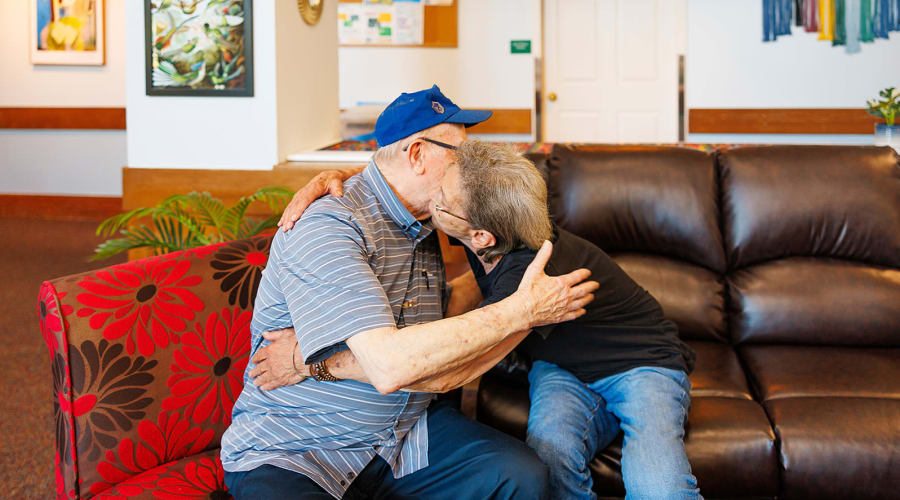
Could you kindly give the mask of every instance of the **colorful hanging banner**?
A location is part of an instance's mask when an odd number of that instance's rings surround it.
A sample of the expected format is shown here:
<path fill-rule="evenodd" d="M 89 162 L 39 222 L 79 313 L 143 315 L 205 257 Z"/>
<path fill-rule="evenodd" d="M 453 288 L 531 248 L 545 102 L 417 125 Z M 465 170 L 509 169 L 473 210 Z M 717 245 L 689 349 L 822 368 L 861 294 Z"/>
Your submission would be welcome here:
<path fill-rule="evenodd" d="M 870 43 L 879 38 L 888 39 L 891 31 L 900 31 L 900 0 L 762 0 L 763 12 L 763 41 L 775 41 L 780 36 L 790 34 L 792 24 L 803 27 L 805 32 L 817 32 L 819 40 L 830 41 L 832 46 L 844 46 L 847 53 L 851 54 L 860 52 L 862 43 Z"/>

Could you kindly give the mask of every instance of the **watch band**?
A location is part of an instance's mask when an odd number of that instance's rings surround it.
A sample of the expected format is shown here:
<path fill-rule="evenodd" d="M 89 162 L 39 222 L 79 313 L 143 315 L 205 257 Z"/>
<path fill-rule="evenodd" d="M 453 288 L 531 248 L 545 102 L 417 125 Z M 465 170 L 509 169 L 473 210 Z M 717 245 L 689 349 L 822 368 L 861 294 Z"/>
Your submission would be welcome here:
<path fill-rule="evenodd" d="M 310 365 L 310 372 L 314 379 L 318 381 L 322 381 L 333 382 L 340 380 L 329 372 L 326 366 L 325 360 Z"/>

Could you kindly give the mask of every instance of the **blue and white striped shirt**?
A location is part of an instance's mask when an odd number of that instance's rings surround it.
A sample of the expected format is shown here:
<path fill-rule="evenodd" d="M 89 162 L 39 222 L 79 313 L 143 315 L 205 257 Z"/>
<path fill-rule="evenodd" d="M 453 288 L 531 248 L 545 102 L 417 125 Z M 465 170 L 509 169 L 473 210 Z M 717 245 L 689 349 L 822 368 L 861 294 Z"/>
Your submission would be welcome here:
<path fill-rule="evenodd" d="M 368 167 L 345 183 L 343 198 L 325 197 L 312 204 L 290 232 L 277 232 L 259 288 L 251 326 L 252 354 L 265 342 L 261 332 L 293 326 L 306 362 L 320 360 L 348 347 L 344 341 L 358 333 L 381 327 L 402 326 L 441 320 L 448 293 L 437 236 L 429 224 L 417 221 L 401 203 L 373 162 Z M 223 436 L 221 458 L 226 471 L 247 471 L 267 463 L 306 475 L 338 499 L 342 496 L 351 482 L 377 454 L 387 461 L 397 479 L 428 466 L 427 419 L 424 414 L 432 398 L 432 394 L 399 392 L 383 396 L 372 385 L 350 380 L 329 383 L 307 379 L 298 384 L 265 392 L 254 386 L 248 374 L 254 365 L 249 363 L 245 372 L 243 390 L 234 407 L 232 423 Z"/>

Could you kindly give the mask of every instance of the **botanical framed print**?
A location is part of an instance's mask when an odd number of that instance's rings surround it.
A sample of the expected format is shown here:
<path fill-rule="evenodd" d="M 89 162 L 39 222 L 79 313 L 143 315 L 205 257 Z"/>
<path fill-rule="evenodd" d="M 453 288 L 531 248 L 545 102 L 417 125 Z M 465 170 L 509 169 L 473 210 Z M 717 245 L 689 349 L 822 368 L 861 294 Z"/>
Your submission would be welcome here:
<path fill-rule="evenodd" d="M 145 0 L 146 94 L 156 96 L 253 96 L 252 0 Z"/>
<path fill-rule="evenodd" d="M 105 0 L 28 0 L 30 16 L 30 57 L 33 65 L 105 65 Z"/>

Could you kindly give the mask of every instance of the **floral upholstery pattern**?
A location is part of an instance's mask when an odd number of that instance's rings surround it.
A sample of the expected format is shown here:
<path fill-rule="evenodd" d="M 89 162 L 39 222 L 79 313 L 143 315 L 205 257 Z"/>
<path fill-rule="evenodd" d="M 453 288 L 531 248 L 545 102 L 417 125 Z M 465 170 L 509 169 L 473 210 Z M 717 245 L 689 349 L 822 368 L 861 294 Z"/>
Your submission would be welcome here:
<path fill-rule="evenodd" d="M 143 259 L 45 282 L 40 289 L 37 309 L 41 334 L 48 348 L 51 367 L 56 438 L 55 476 L 57 498 L 230 498 L 224 484 L 224 474 L 218 457 L 221 435 L 230 423 L 232 407 L 242 388 L 243 372 L 249 360 L 251 312 L 261 274 L 268 258 L 271 236 L 262 236 Z"/>

